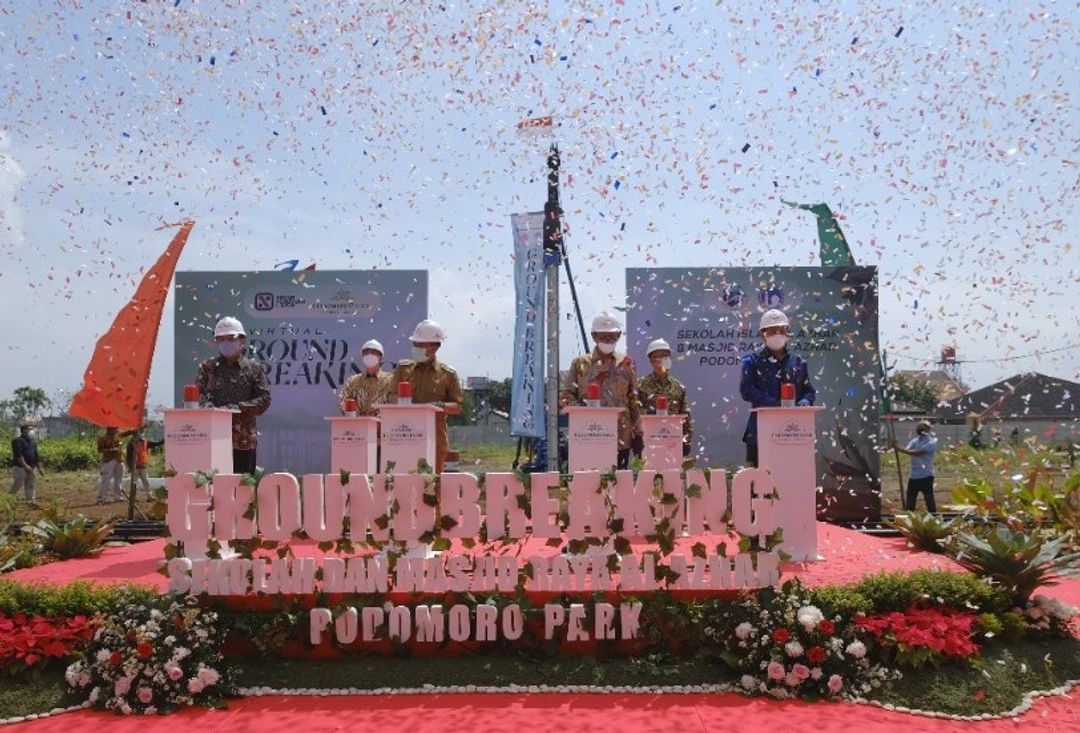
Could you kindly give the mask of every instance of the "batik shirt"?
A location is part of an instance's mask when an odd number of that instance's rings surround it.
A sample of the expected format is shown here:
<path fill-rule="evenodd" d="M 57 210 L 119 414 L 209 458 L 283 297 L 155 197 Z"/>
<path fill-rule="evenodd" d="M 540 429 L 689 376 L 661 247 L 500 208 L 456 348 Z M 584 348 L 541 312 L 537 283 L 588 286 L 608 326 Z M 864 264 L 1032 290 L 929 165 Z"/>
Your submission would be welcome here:
<path fill-rule="evenodd" d="M 122 439 L 118 432 L 111 436 L 107 433 L 98 437 L 97 442 L 97 448 L 102 462 L 119 461 L 121 458 L 121 447 Z"/>
<path fill-rule="evenodd" d="M 343 413 L 345 409 L 345 400 L 354 399 L 357 403 L 357 416 L 375 416 L 377 412 L 372 405 L 387 403 L 391 392 L 393 377 L 390 373 L 381 370 L 374 375 L 366 372 L 354 375 L 347 380 L 340 393 L 340 405 Z"/>
<path fill-rule="evenodd" d="M 561 392 L 561 405 L 583 405 L 589 383 L 600 383 L 601 406 L 625 408 L 618 416 L 619 450 L 630 449 L 633 434 L 640 430 L 638 388 L 635 364 L 631 357 L 617 353 L 606 359 L 596 348 L 589 354 L 577 357 L 572 362 Z"/>
<path fill-rule="evenodd" d="M 780 360 L 776 359 L 767 348 L 742 357 L 740 392 L 743 399 L 751 403 L 752 407 L 780 407 L 780 384 L 785 383 L 794 383 L 796 404 L 802 406 L 813 405 L 816 397 L 816 392 L 809 379 L 807 363 L 802 357 L 786 352 Z M 744 442 L 753 445 L 757 445 L 757 413 L 751 413 L 743 438 Z"/>
<path fill-rule="evenodd" d="M 238 409 L 239 413 L 234 414 L 232 420 L 233 449 L 238 450 L 255 450 L 257 442 L 256 416 L 264 413 L 270 406 L 271 398 L 268 378 L 264 369 L 258 362 L 244 357 L 231 364 L 221 356 L 204 361 L 198 366 L 196 380 L 200 393 L 200 405 L 204 407 L 217 407 Z"/>
<path fill-rule="evenodd" d="M 692 438 L 692 431 L 690 413 L 685 386 L 679 381 L 669 375 L 661 376 L 654 371 L 642 378 L 639 383 L 638 390 L 640 406 L 648 414 L 655 414 L 656 408 L 655 403 L 656 397 L 662 395 L 667 397 L 668 403 L 668 415 L 686 415 L 683 425 L 684 442 L 689 442 Z"/>

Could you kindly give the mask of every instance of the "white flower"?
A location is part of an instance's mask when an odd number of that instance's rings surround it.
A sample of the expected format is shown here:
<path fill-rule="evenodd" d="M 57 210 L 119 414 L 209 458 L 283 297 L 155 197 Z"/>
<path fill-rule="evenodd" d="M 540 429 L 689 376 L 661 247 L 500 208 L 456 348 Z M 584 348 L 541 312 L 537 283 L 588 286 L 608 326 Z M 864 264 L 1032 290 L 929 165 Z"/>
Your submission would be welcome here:
<path fill-rule="evenodd" d="M 848 654 L 857 659 L 862 659 L 866 654 L 867 650 L 865 646 L 862 642 L 856 640 L 847 646 L 846 651 Z"/>
<path fill-rule="evenodd" d="M 784 648 L 787 655 L 793 658 L 801 656 L 804 652 L 802 645 L 797 641 L 793 640 L 786 643 Z"/>
<path fill-rule="evenodd" d="M 204 687 L 204 683 L 196 677 L 194 677 L 188 681 L 187 687 L 188 691 L 194 694 L 198 694 L 203 691 Z"/>
<path fill-rule="evenodd" d="M 754 633 L 755 629 L 749 622 L 744 622 L 735 627 L 735 634 L 738 639 L 744 640 Z"/>
<path fill-rule="evenodd" d="M 220 674 L 215 670 L 209 667 L 201 666 L 198 671 L 197 678 L 206 686 L 213 686 L 220 678 Z"/>
<path fill-rule="evenodd" d="M 152 715 L 157 713 L 157 708 L 153 706 L 149 706 L 144 709 L 144 714 L 148 715 Z"/>
<path fill-rule="evenodd" d="M 811 669 L 810 674 L 811 679 L 816 681 L 821 679 L 823 675 L 823 670 L 819 667 L 815 667 Z"/>
<path fill-rule="evenodd" d="M 100 663 L 105 663 L 110 659 L 111 655 L 111 650 L 104 648 L 97 652 L 96 657 L 96 661 Z"/>
<path fill-rule="evenodd" d="M 811 605 L 800 608 L 797 614 L 798 623 L 803 626 L 804 630 L 811 631 L 824 619 L 823 613 L 816 607 Z"/>
<path fill-rule="evenodd" d="M 742 686 L 746 689 L 750 690 L 754 689 L 757 684 L 757 680 L 752 676 L 747 674 L 742 676 L 740 681 Z"/>

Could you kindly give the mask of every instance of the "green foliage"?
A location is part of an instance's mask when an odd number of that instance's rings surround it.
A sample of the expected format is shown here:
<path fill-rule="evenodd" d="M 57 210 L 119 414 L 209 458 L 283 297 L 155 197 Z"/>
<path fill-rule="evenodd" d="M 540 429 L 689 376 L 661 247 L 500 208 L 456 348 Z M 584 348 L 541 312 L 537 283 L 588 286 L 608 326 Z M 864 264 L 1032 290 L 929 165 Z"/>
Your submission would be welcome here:
<path fill-rule="evenodd" d="M 865 596 L 851 586 L 831 585 L 826 585 L 815 588 L 810 591 L 813 604 L 819 607 L 827 617 L 841 616 L 849 617 L 859 613 L 869 613 L 874 610 L 873 603 Z"/>
<path fill-rule="evenodd" d="M 60 523 L 54 515 L 44 517 L 26 529 L 29 533 L 40 538 L 46 551 L 56 555 L 61 560 L 90 556 L 99 553 L 115 526 L 116 520 L 94 523 L 81 513 L 68 522 Z"/>
<path fill-rule="evenodd" d="M 954 559 L 969 571 L 989 580 L 1003 589 L 1009 596 L 1014 607 L 1023 607 L 1037 587 L 1057 584 L 1061 577 L 1076 574 L 1080 561 L 1080 553 L 1062 554 L 1065 537 L 1046 540 L 1037 534 L 1029 534 L 999 525 L 981 536 L 970 532 L 957 534 Z"/>
<path fill-rule="evenodd" d="M 99 456 L 96 446 L 96 440 L 93 436 L 81 437 L 73 434 L 62 438 L 52 438 L 39 441 L 38 446 L 39 455 L 44 466 L 53 471 L 72 471 L 93 468 L 99 466 Z"/>
<path fill-rule="evenodd" d="M 928 512 L 908 512 L 895 515 L 894 520 L 887 523 L 899 530 L 913 547 L 922 550 L 935 553 L 945 553 L 944 546 L 957 528 L 958 519 L 945 520 Z"/>
<path fill-rule="evenodd" d="M 1008 598 L 979 578 L 970 574 L 924 569 L 905 574 L 900 572 L 884 572 L 864 577 L 850 588 L 869 602 L 874 612 L 880 613 L 905 610 L 912 606 L 928 606 L 941 605 L 981 612 L 998 612 L 1008 608 Z"/>
<path fill-rule="evenodd" d="M 91 615 L 96 613 L 113 614 L 120 604 L 130 602 L 147 603 L 161 595 L 155 588 L 137 586 L 96 586 L 84 581 L 78 581 L 62 586 L 30 583 L 0 579 L 0 612 L 9 615 L 20 613 L 50 617 L 68 617 L 80 614 Z"/>
<path fill-rule="evenodd" d="M 41 415 L 49 406 L 51 402 L 44 389 L 27 386 L 15 388 L 12 399 L 0 401 L 0 416 L 7 421 L 17 421 L 25 417 L 32 417 Z"/>
<path fill-rule="evenodd" d="M 930 385 L 926 381 L 909 379 L 900 373 L 888 380 L 887 390 L 891 402 L 899 402 L 918 407 L 925 412 L 930 412 L 936 407 L 939 401 L 938 396 Z"/>

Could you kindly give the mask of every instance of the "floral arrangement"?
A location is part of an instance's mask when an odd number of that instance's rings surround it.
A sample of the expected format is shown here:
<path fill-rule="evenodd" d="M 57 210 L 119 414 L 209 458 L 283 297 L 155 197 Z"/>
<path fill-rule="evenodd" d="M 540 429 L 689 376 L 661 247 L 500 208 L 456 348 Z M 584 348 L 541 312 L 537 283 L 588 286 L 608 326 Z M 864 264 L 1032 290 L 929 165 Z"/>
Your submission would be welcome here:
<path fill-rule="evenodd" d="M 1080 639 L 1080 609 L 1063 603 L 1059 600 L 1040 595 L 1035 595 L 1029 601 L 1022 614 L 1031 631 L 1059 636 L 1071 636 Z"/>
<path fill-rule="evenodd" d="M 117 613 L 103 621 L 86 650 L 84 659 L 69 666 L 65 675 L 69 686 L 75 690 L 88 691 L 88 702 L 101 709 L 110 709 L 123 714 L 141 713 L 145 714 L 166 713 L 182 706 L 199 704 L 219 706 L 231 689 L 222 665 L 221 646 L 216 613 L 199 608 L 196 598 L 166 596 L 152 604 L 122 604 Z"/>
<path fill-rule="evenodd" d="M 916 668 L 929 664 L 937 666 L 946 658 L 967 660 L 978 654 L 979 648 L 972 638 L 979 622 L 979 616 L 974 613 L 946 608 L 913 608 L 906 611 L 870 615 L 856 614 L 854 621 L 858 628 L 870 634 L 876 643 L 894 656 L 897 664 L 910 666 Z"/>
<path fill-rule="evenodd" d="M 797 581 L 789 581 L 778 593 L 769 592 L 718 608 L 718 617 L 706 623 L 703 635 L 720 646 L 720 658 L 741 674 L 739 685 L 746 694 L 766 694 L 779 699 L 798 697 L 808 699 L 857 697 L 869 692 L 897 674 L 871 662 L 867 645 L 856 637 L 856 626 L 841 617 L 826 618 L 820 609 L 810 603 L 808 596 Z"/>
<path fill-rule="evenodd" d="M 84 614 L 65 619 L 52 619 L 36 615 L 31 617 L 24 614 L 17 614 L 10 617 L 0 613 L 0 669 L 6 669 L 15 674 L 20 674 L 28 670 L 41 668 L 52 659 L 62 659 L 70 657 L 90 640 L 94 632 L 94 622 Z"/>

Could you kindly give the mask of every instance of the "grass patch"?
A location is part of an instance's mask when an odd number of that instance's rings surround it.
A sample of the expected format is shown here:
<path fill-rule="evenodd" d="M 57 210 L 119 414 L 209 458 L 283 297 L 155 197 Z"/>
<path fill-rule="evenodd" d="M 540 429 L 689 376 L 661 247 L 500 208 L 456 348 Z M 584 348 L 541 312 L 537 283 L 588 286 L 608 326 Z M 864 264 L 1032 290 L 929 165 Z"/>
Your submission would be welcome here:
<path fill-rule="evenodd" d="M 882 702 L 915 709 L 967 716 L 1008 711 L 1019 705 L 1027 691 L 1053 689 L 1070 680 L 1080 679 L 1080 641 L 1047 640 L 1026 640 L 1017 644 L 984 646 L 978 667 L 944 666 L 938 669 L 905 670 L 902 679 L 891 681 L 869 697 Z"/>
<path fill-rule="evenodd" d="M 82 702 L 68 694 L 63 665 L 53 665 L 34 677 L 18 678 L 8 676 L 5 672 L 0 683 L 0 720 L 47 712 L 56 708 L 66 708 Z"/>
<path fill-rule="evenodd" d="M 239 665 L 236 683 L 241 686 L 266 686 L 274 688 L 364 689 L 421 687 L 425 685 L 446 686 L 469 684 L 480 686 L 539 685 L 595 685 L 634 686 L 715 684 L 732 681 L 733 675 L 724 665 L 701 660 L 662 661 L 653 659 L 566 657 L 537 661 L 505 656 L 474 656 L 470 657 L 383 658 L 371 657 L 333 661 L 277 660 L 271 665 L 259 660 L 245 660 Z"/>

